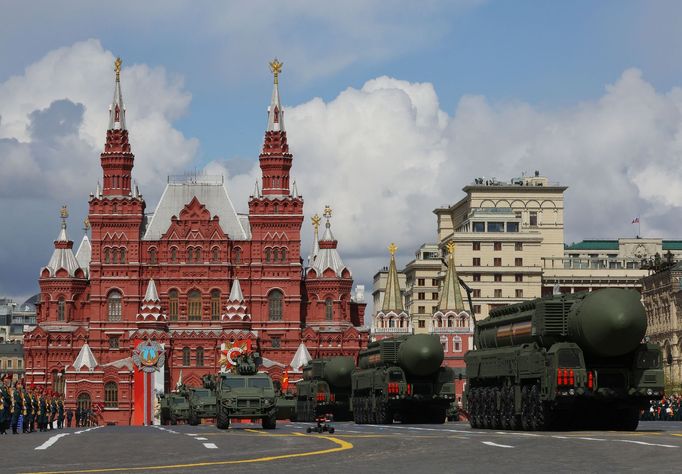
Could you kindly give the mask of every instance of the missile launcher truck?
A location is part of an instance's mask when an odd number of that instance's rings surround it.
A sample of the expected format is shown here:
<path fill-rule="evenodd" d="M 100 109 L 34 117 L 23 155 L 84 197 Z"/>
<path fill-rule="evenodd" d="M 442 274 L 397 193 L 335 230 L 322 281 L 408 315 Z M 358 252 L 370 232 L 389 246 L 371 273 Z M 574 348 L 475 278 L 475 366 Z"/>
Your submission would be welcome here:
<path fill-rule="evenodd" d="M 658 345 L 643 342 L 647 326 L 646 314 L 638 292 L 626 289 L 607 288 L 590 292 L 556 295 L 493 309 L 488 318 L 477 323 L 474 338 L 475 349 L 465 355 L 468 381 L 465 398 L 472 428 L 539 430 L 575 428 L 633 430 L 637 428 L 640 412 L 651 398 L 663 396 L 664 386 L 661 351 Z"/>
<path fill-rule="evenodd" d="M 455 379 L 452 368 L 440 367 L 444 359 L 444 352 L 438 336 L 434 335 L 419 334 L 395 337 L 373 342 L 358 354 L 358 367 L 351 373 L 351 409 L 355 423 L 391 424 L 396 418 L 404 423 L 444 423 L 447 410 L 454 398 L 454 390 L 443 389 Z"/>
<path fill-rule="evenodd" d="M 317 417 L 332 414 L 335 421 L 347 421 L 353 419 L 350 410 L 351 374 L 355 366 L 354 357 L 330 357 L 332 358 L 313 359 L 303 369 L 303 380 L 297 383 L 296 416 L 298 421 L 315 421 Z"/>

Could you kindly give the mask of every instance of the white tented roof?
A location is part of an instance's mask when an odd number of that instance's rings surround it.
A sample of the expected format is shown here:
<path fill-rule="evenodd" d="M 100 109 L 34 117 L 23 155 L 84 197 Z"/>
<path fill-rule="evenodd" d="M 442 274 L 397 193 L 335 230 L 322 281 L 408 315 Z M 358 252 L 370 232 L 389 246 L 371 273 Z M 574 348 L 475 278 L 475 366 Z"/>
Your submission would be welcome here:
<path fill-rule="evenodd" d="M 249 235 L 243 224 L 249 222 L 242 216 L 238 216 L 224 184 L 220 181 L 203 180 L 194 178 L 183 182 L 172 182 L 168 183 L 154 213 L 149 222 L 143 240 L 159 240 L 168 229 L 171 224 L 171 218 L 179 215 L 182 209 L 196 197 L 199 202 L 205 206 L 212 216 L 218 216 L 222 230 L 233 240 L 249 240 Z"/>
<path fill-rule="evenodd" d="M 75 256 L 78 263 L 81 269 L 83 269 L 87 278 L 89 275 L 89 267 L 91 260 L 91 245 L 87 235 L 84 235 L 80 245 Z"/>
<path fill-rule="evenodd" d="M 76 272 L 80 267 L 78 262 L 71 248 L 55 248 L 48 264 L 45 268 L 48 269 L 50 276 L 54 276 L 61 269 L 65 269 L 70 277 L 74 277 Z M 64 221 L 56 242 L 69 242 L 66 230 L 66 225 Z"/>
<path fill-rule="evenodd" d="M 82 347 L 78 355 L 73 364 L 72 364 L 76 371 L 81 371 L 83 367 L 87 367 L 91 372 L 98 365 L 94 355 L 89 346 L 86 342 Z"/>
<path fill-rule="evenodd" d="M 312 358 L 307 348 L 303 342 L 301 342 L 290 364 L 290 365 L 294 371 L 298 371 L 309 362 Z"/>

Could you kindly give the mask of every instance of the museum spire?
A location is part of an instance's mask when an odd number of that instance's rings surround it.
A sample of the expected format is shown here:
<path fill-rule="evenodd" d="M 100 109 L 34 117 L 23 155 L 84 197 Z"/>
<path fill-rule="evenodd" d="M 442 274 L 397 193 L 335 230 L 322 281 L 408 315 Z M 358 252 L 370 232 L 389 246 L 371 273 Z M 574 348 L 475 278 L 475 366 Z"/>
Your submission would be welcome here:
<path fill-rule="evenodd" d="M 289 173 L 292 165 L 292 156 L 289 150 L 283 119 L 284 111 L 281 105 L 279 91 L 279 76 L 282 71 L 283 63 L 276 59 L 269 63 L 274 79 L 272 98 L 268 110 L 268 119 L 262 151 L 259 158 L 262 175 L 262 196 L 291 196 Z"/>
<path fill-rule="evenodd" d="M 399 313 L 404 311 L 398 275 L 395 258 L 395 254 L 397 250 L 397 246 L 393 243 L 391 243 L 388 248 L 391 255 L 391 258 L 388 271 L 385 292 L 382 307 L 382 311 L 386 313 L 392 311 Z"/>
<path fill-rule="evenodd" d="M 134 156 L 131 152 L 125 120 L 125 109 L 122 98 L 120 78 L 122 60 L 118 57 L 114 63 L 115 81 L 113 101 L 109 109 L 109 122 L 104 150 L 101 156 L 101 165 L 103 169 L 103 182 L 102 195 L 107 196 L 131 196 L 131 176 L 134 160 Z"/>

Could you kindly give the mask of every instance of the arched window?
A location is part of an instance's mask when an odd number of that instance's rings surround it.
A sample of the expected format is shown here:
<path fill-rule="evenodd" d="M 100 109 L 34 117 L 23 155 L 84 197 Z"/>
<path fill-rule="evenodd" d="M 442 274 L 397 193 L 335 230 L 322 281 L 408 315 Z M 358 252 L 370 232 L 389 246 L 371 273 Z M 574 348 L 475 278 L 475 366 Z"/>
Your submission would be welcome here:
<path fill-rule="evenodd" d="M 116 383 L 112 381 L 106 383 L 104 388 L 105 392 L 105 397 L 104 404 L 105 408 L 118 408 L 118 387 Z"/>
<path fill-rule="evenodd" d="M 266 248 L 265 251 L 265 259 L 266 263 L 270 263 L 270 258 L 271 252 L 270 248 Z"/>
<path fill-rule="evenodd" d="M 235 248 L 233 253 L 234 255 L 234 263 L 237 264 L 241 263 L 241 248 L 237 247 L 238 248 Z"/>
<path fill-rule="evenodd" d="M 220 290 L 211 290 L 211 320 L 220 320 Z"/>
<path fill-rule="evenodd" d="M 191 263 L 193 260 L 194 253 L 193 252 L 193 247 L 188 247 L 187 250 L 187 255 L 186 259 L 187 263 Z"/>
<path fill-rule="evenodd" d="M 88 410 L 90 410 L 91 406 L 91 397 L 89 393 L 85 392 L 78 394 L 77 401 L 77 407 L 80 408 L 81 413 L 82 412 Z"/>
<path fill-rule="evenodd" d="M 198 247 L 196 248 L 195 249 L 195 260 L 194 258 L 195 263 L 200 263 L 202 260 L 201 249 L 202 248 Z"/>
<path fill-rule="evenodd" d="M 173 247 L 170 250 L 170 258 L 172 263 L 176 263 L 177 261 L 177 248 Z"/>
<path fill-rule="evenodd" d="M 269 320 L 273 321 L 277 321 L 282 319 L 282 303 L 283 295 L 280 290 L 274 289 L 268 296 L 268 300 Z"/>
<path fill-rule="evenodd" d="M 57 310 L 57 320 L 60 321 L 65 321 L 65 301 L 63 297 L 60 297 L 58 301 Z"/>
<path fill-rule="evenodd" d="M 156 264 L 157 262 L 157 252 L 156 248 L 151 248 L 149 251 L 150 263 L 152 264 Z"/>
<path fill-rule="evenodd" d="M 109 248 L 105 248 L 104 251 L 104 262 L 105 264 L 109 264 L 110 262 L 110 250 Z"/>
<path fill-rule="evenodd" d="M 273 262 L 277 262 L 279 259 L 279 250 L 278 248 L 274 248 L 273 251 Z"/>
<path fill-rule="evenodd" d="M 179 305 L 178 290 L 170 290 L 169 293 L 169 316 L 171 321 L 177 321 L 179 312 Z"/>
<path fill-rule="evenodd" d="M 281 261 L 284 262 L 286 261 L 286 248 L 282 248 L 281 251 Z"/>
<path fill-rule="evenodd" d="M 325 316 L 327 321 L 332 321 L 333 319 L 333 303 L 331 298 L 327 298 L 325 301 Z"/>
<path fill-rule="evenodd" d="M 190 364 L 190 348 L 185 346 L 182 350 L 182 365 L 185 366 L 189 366 Z"/>
<path fill-rule="evenodd" d="M 112 249 L 112 263 L 115 264 L 119 263 L 119 253 L 117 248 L 113 248 L 115 249 Z"/>
<path fill-rule="evenodd" d="M 65 389 L 65 375 L 63 370 L 59 371 L 55 369 L 51 372 L 52 378 L 52 390 L 58 393 L 63 394 Z"/>
<path fill-rule="evenodd" d="M 204 348 L 199 346 L 196 350 L 196 367 L 203 367 L 204 365 Z"/>
<path fill-rule="evenodd" d="M 279 213 L 279 206 L 278 204 L 274 204 L 273 209 L 273 210 L 275 214 Z"/>
<path fill-rule="evenodd" d="M 120 321 L 122 313 L 122 296 L 120 292 L 116 290 L 110 292 L 107 299 L 108 309 L 108 321 Z"/>
<path fill-rule="evenodd" d="M 394 318 L 390 318 L 389 321 L 389 328 L 391 328 L 395 327 L 395 322 Z"/>
<path fill-rule="evenodd" d="M 447 327 L 451 328 L 452 326 L 453 328 L 453 318 L 448 318 L 447 323 Z"/>
<path fill-rule="evenodd" d="M 219 261 L 219 248 L 217 247 L 213 247 L 211 251 L 211 261 L 214 262 L 214 263 Z"/>
<path fill-rule="evenodd" d="M 202 306 L 201 298 L 201 294 L 198 290 L 194 290 L 189 293 L 188 298 L 188 320 L 194 321 L 201 320 L 201 304 Z"/>
<path fill-rule="evenodd" d="M 120 251 L 120 263 L 126 263 L 126 248 L 121 248 Z"/>

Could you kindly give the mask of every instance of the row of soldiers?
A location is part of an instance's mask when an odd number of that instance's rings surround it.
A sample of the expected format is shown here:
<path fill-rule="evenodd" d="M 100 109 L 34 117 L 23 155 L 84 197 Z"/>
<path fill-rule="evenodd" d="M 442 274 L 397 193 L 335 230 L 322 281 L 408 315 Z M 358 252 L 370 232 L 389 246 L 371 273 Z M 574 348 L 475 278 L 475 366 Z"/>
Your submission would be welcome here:
<path fill-rule="evenodd" d="M 12 387 L 10 384 L 12 380 L 8 377 L 3 377 L 0 381 L 0 434 L 6 434 L 7 430 L 11 427 L 13 434 L 18 434 L 20 417 L 22 421 L 21 428 L 24 433 L 35 432 L 36 428 L 40 431 L 52 430 L 56 420 L 58 429 L 64 428 L 64 417 L 65 413 L 63 395 L 50 390 L 32 387 L 25 389 L 21 381 L 16 381 Z"/>

